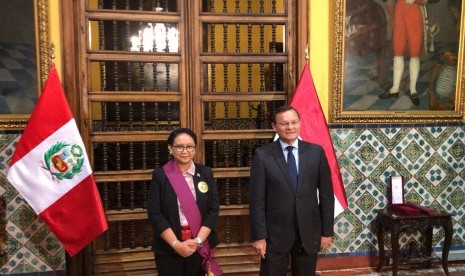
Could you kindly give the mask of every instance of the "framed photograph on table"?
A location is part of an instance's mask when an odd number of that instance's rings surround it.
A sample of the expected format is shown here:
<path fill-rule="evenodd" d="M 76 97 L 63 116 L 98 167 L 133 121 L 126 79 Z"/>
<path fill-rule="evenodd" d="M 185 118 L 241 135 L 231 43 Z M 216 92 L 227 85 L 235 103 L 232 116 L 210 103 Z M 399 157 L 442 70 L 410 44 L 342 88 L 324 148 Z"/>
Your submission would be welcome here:
<path fill-rule="evenodd" d="M 335 17 L 334 22 L 334 48 L 332 110 L 332 123 L 407 123 L 458 122 L 463 121 L 465 66 L 464 48 L 465 40 L 463 33 L 465 22 L 462 15 L 465 8 L 461 1 L 443 0 L 429 0 L 426 5 L 424 0 L 334 0 Z M 406 35 L 406 27 L 396 21 L 394 14 L 398 15 L 405 10 L 409 14 L 407 18 L 416 18 L 417 34 L 412 38 Z"/>
<path fill-rule="evenodd" d="M 49 6 L 48 0 L 20 0 L 16 1 L 2 1 L 2 8 L 0 14 L 0 129 L 6 130 L 23 129 L 35 105 L 46 78 L 51 62 L 50 54 L 48 14 Z"/>
<path fill-rule="evenodd" d="M 404 180 L 402 176 L 398 175 L 395 175 L 390 177 L 390 185 L 389 190 L 390 192 L 389 197 L 390 195 L 389 201 L 391 205 L 400 204 L 404 204 Z"/>

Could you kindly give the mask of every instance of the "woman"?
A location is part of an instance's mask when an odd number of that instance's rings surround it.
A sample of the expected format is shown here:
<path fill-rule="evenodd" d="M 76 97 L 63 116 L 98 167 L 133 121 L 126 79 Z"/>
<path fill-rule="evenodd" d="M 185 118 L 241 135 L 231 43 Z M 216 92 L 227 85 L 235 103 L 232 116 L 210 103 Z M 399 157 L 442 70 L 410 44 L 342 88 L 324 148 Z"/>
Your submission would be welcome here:
<path fill-rule="evenodd" d="M 148 194 L 148 218 L 152 225 L 154 237 L 153 246 L 158 275 L 203 275 L 209 268 L 213 271 L 215 276 L 221 273 L 213 258 L 213 249 L 218 243 L 216 229 L 219 210 L 219 198 L 212 171 L 209 167 L 193 162 L 196 151 L 197 138 L 192 130 L 185 128 L 180 128 L 171 132 L 167 140 L 169 153 L 172 157 L 163 167 L 154 170 Z"/>

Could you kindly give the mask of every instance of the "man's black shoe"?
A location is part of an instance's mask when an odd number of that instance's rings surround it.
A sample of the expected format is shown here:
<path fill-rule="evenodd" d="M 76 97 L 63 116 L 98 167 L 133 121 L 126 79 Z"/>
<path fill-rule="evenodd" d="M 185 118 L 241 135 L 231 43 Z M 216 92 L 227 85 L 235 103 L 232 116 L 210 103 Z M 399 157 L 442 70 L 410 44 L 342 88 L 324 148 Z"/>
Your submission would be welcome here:
<path fill-rule="evenodd" d="M 410 93 L 410 97 L 413 104 L 417 106 L 418 106 L 420 102 L 419 97 L 417 93 Z"/>
<path fill-rule="evenodd" d="M 387 91 L 384 93 L 379 95 L 379 98 L 382 99 L 387 99 L 393 97 L 397 97 L 399 96 L 399 92 L 393 93 L 389 93 L 391 92 Z"/>

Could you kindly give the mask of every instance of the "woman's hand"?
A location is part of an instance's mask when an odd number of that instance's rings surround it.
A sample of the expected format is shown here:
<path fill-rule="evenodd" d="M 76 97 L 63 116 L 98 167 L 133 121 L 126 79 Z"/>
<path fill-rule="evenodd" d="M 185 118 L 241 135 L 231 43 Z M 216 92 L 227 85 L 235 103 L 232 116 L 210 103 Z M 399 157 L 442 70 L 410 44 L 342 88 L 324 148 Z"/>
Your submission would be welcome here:
<path fill-rule="evenodd" d="M 197 249 L 197 242 L 193 239 L 189 239 L 182 242 L 177 242 L 173 247 L 176 253 L 183 257 L 188 257 L 192 255 Z"/>

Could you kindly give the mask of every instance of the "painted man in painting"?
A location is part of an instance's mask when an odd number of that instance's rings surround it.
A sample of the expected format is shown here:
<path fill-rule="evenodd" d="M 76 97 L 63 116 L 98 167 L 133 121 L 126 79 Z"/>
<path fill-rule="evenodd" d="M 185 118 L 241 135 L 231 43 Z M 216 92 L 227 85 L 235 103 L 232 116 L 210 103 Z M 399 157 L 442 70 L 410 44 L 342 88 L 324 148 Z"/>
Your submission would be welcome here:
<path fill-rule="evenodd" d="M 410 57 L 409 64 L 410 87 L 409 92 L 413 104 L 419 105 L 419 97 L 416 89 L 416 85 L 420 70 L 420 55 L 425 34 L 424 29 L 426 17 L 426 5 L 429 0 L 396 0 L 392 10 L 387 3 L 387 8 L 393 17 L 393 37 L 392 35 L 394 57 L 393 60 L 393 80 L 392 87 L 386 92 L 378 96 L 382 99 L 386 99 L 399 96 L 400 85 L 404 69 L 404 55 L 407 51 Z"/>

